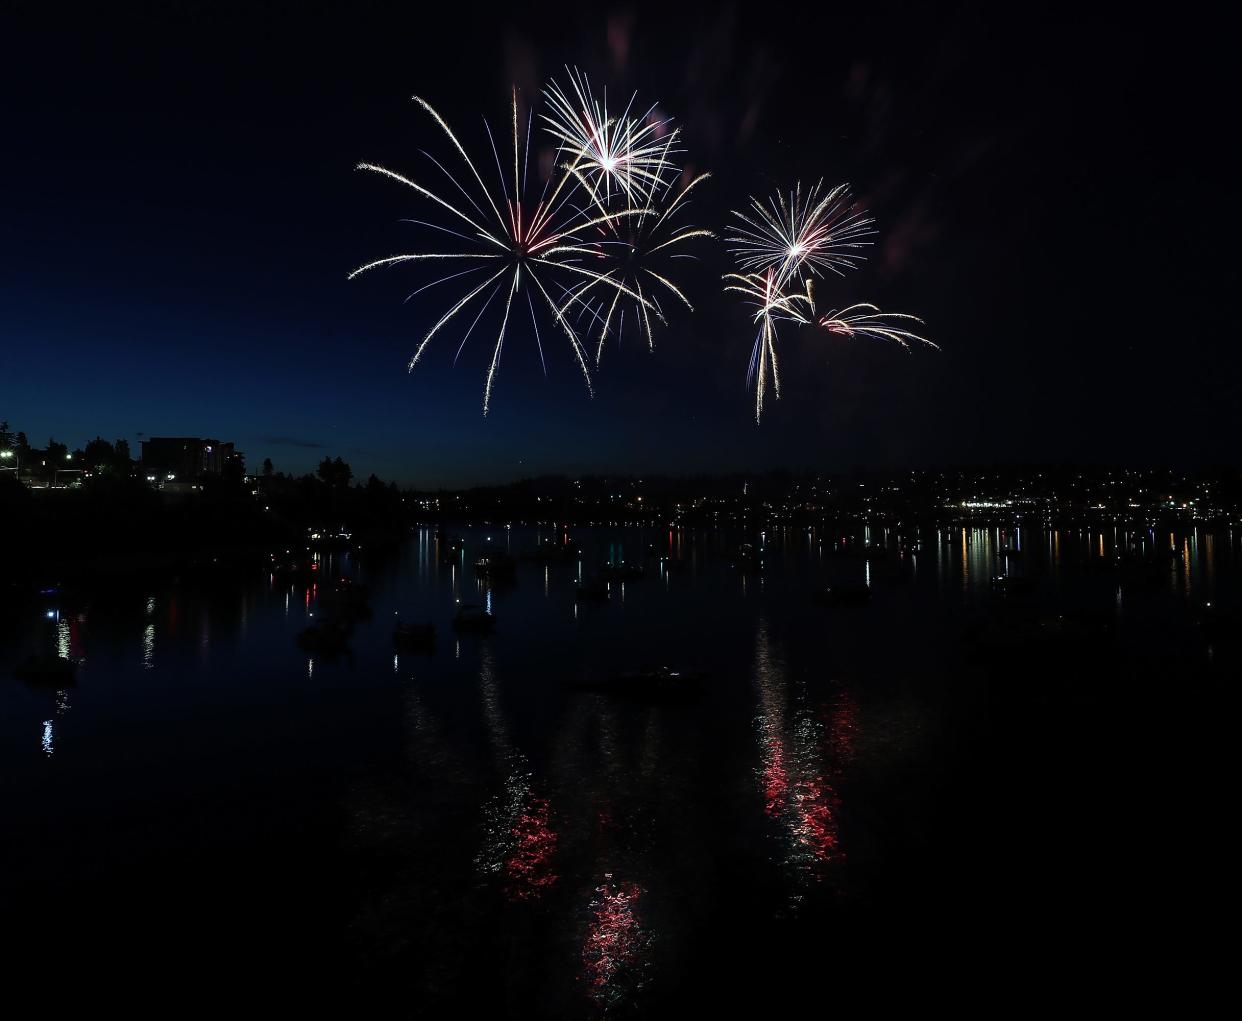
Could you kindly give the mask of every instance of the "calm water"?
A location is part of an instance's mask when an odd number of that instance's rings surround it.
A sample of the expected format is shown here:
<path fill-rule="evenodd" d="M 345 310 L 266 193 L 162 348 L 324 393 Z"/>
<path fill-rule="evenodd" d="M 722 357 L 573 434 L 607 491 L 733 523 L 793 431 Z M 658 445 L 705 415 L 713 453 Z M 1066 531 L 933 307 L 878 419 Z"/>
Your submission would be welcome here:
<path fill-rule="evenodd" d="M 842 535 L 802 530 L 766 532 L 763 572 L 742 573 L 730 561 L 742 537 L 721 532 L 579 529 L 580 565 L 520 564 L 515 584 L 488 589 L 468 567 L 487 538 L 520 554 L 551 530 L 467 530 L 465 563 L 441 564 L 434 530 L 420 530 L 393 556 L 324 555 L 317 586 L 277 581 L 266 574 L 67 592 L 12 609 L 0 629 L 0 761 L 6 801 L 2 886 L 10 926 L 52 975 L 121 974 L 138 995 L 248 989 L 290 1004 L 401 998 L 416 1015 L 481 1008 L 502 1016 L 658 1015 L 750 996 L 775 1007 L 832 1000 L 969 960 L 1005 968 L 1053 929 L 1062 950 L 1139 910 L 1117 863 L 1195 834 L 1195 798 L 1180 792 L 1181 821 L 1169 822 L 1170 757 L 1210 774 L 1224 682 L 1238 667 L 1232 643 L 1206 640 L 1195 620 L 1200 601 L 1230 602 L 1239 590 L 1238 534 L 953 530 L 901 536 L 877 528 L 854 535 L 890 549 L 876 562 L 833 554 Z M 348 653 L 334 659 L 302 652 L 294 639 L 318 607 L 320 585 L 342 574 L 369 585 L 373 617 L 358 622 Z M 655 703 L 583 690 L 573 682 L 659 663 L 709 672 L 701 697 Z M 14 663 L 37 650 L 80 660 L 76 683 L 58 691 L 12 680 Z M 616 585 L 608 604 L 574 603 L 574 581 L 608 560 L 646 563 L 645 578 Z M 499 620 L 493 636 L 455 636 L 448 623 L 456 600 L 490 604 Z M 435 653 L 393 652 L 393 613 L 438 625 Z M 810 592 L 840 582 L 870 585 L 873 601 L 860 609 L 814 605 Z M 1032 593 L 1000 598 L 990 579 L 1007 571 L 1034 579 Z M 1116 571 L 1111 558 L 1126 548 L 1158 552 L 1153 565 Z M 674 572 L 643 556 L 650 545 L 685 562 Z"/>

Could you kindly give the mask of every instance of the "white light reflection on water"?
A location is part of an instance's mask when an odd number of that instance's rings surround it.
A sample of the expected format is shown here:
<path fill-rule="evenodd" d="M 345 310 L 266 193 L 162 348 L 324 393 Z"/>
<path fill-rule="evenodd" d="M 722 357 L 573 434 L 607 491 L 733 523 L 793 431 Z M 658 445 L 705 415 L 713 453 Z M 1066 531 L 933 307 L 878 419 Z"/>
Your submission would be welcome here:
<path fill-rule="evenodd" d="M 53 733 L 53 720 L 44 720 L 43 725 L 41 743 L 42 750 L 46 756 L 50 757 L 54 754 Z"/>

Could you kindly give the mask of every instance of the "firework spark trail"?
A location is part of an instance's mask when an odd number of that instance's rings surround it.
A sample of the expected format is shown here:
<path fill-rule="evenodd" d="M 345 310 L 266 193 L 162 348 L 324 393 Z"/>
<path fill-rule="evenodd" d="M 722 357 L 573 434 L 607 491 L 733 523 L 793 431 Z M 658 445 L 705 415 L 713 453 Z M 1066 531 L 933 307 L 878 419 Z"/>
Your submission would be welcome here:
<path fill-rule="evenodd" d="M 823 269 L 842 275 L 844 270 L 856 268 L 863 257 L 860 250 L 871 243 L 868 239 L 875 234 L 872 218 L 854 210 L 854 202 L 848 185 L 842 184 L 821 195 L 822 180 L 804 195 L 799 183 L 788 196 L 782 193 L 764 203 L 752 197 L 748 212 L 734 211 L 733 233 L 725 239 L 742 272 L 778 271 L 778 288 L 783 289 L 801 268 L 805 268 L 817 276 Z"/>
<path fill-rule="evenodd" d="M 645 205 L 654 193 L 665 188 L 678 171 L 668 160 L 678 135 L 669 120 L 655 118 L 655 105 L 639 116 L 630 116 L 637 94 L 632 95 L 620 117 L 609 116 L 606 91 L 602 101 L 596 100 L 586 75 L 577 69 L 567 67 L 572 97 L 554 81 L 543 91 L 551 113 L 540 115 L 547 130 L 570 160 L 565 168 L 580 180 L 596 205 L 603 211 L 611 204 L 614 190 L 624 196 L 629 205 Z"/>
<path fill-rule="evenodd" d="M 643 289 L 643 280 L 652 281 L 672 294 L 693 313 L 694 308 L 687 296 L 670 277 L 671 270 L 658 271 L 661 261 L 688 254 L 676 250 L 694 239 L 715 237 L 712 231 L 678 223 L 678 215 L 688 205 L 687 196 L 711 174 L 703 173 L 691 180 L 663 207 L 657 204 L 669 193 L 651 194 L 641 209 L 627 208 L 624 215 L 610 218 L 600 228 L 600 235 L 593 254 L 605 260 L 618 281 L 641 299 L 635 302 L 636 319 L 641 333 L 645 334 L 649 349 L 654 349 L 654 333 L 649 312 L 654 312 L 658 322 L 667 322 L 655 295 Z M 600 365 L 604 344 L 610 334 L 621 292 L 618 288 L 612 300 L 597 339 L 596 366 Z M 588 296 L 595 284 L 585 284 L 575 293 L 579 296 Z"/>
<path fill-rule="evenodd" d="M 902 323 L 913 323 L 922 324 L 922 320 L 912 315 L 882 312 L 874 305 L 867 303 L 858 303 L 838 311 L 831 312 L 817 319 L 817 325 L 830 333 L 851 338 L 858 336 L 871 339 L 893 341 L 909 351 L 911 341 L 919 342 L 939 350 L 938 345 L 906 328 Z"/>
<path fill-rule="evenodd" d="M 372 163 L 359 163 L 359 169 L 377 173 L 406 186 L 453 217 L 453 228 L 423 220 L 407 221 L 453 237 L 470 247 L 466 250 L 404 253 L 373 260 L 350 272 L 348 280 L 380 267 L 473 259 L 481 265 L 441 276 L 413 291 L 406 300 L 431 287 L 495 265 L 498 269 L 450 306 L 420 341 L 407 366 L 413 371 L 431 340 L 462 311 L 491 288 L 457 350 L 458 354 L 502 285 L 507 288 L 507 299 L 484 383 L 483 412 L 488 413 L 515 297 L 525 291 L 542 366 L 547 373 L 532 293 L 536 290 L 569 340 L 590 394 L 591 379 L 585 346 L 536 273 L 537 267 L 549 274 L 577 276 L 579 287 L 612 289 L 659 315 L 659 307 L 645 297 L 641 289 L 612 272 L 600 273 L 576 263 L 598 251 L 589 245 L 600 228 L 616 229 L 618 222 L 648 214 L 649 205 L 615 210 L 600 202 L 596 184 L 586 213 L 572 198 L 591 173 L 590 152 L 571 152 L 574 167 L 560 174 L 550 194 L 546 181 L 537 204 L 524 200 L 532 116 L 527 117 L 525 149 L 521 142 L 516 89 L 509 116 L 512 139 L 512 179 L 502 160 L 489 122 L 483 122 L 500 183 L 499 193 L 487 187 L 482 174 L 444 118 L 427 101 L 415 96 L 414 101 L 438 124 L 470 172 L 464 183 L 430 153 L 424 153 L 465 200 L 466 206 L 443 197 L 407 176 Z M 608 169 L 629 196 L 648 196 L 659 185 L 672 140 L 659 142 L 659 159 L 651 155 L 660 121 L 640 129 L 628 123 L 620 132 L 613 124 L 598 124 L 600 148 L 595 151 L 602 161 L 620 160 Z M 472 194 L 471 178 L 482 194 L 482 204 Z"/>
<path fill-rule="evenodd" d="M 725 291 L 743 294 L 757 309 L 753 318 L 760 326 L 748 368 L 747 385 L 754 384 L 756 389 L 756 422 L 761 419 L 769 377 L 776 399 L 780 397 L 780 379 L 776 348 L 776 322 L 783 320 L 804 326 L 810 322 L 808 315 L 801 310 L 799 302 L 810 304 L 810 298 L 799 293 L 785 295 L 780 293 L 777 286 L 777 269 L 770 268 L 762 274 L 727 274 Z"/>
<path fill-rule="evenodd" d="M 724 291 L 741 294 L 755 308 L 754 319 L 759 327 L 748 365 L 747 385 L 755 387 L 755 418 L 761 420 L 769 379 L 775 396 L 780 398 L 776 323 L 786 320 L 796 327 L 814 325 L 836 335 L 892 341 L 909 350 L 912 341 L 938 347 L 906 326 L 923 322 L 915 316 L 883 312 L 872 304 L 860 303 L 817 317 L 812 282 L 825 271 L 843 275 L 845 270 L 855 268 L 863 258 L 860 250 L 871 242 L 873 220 L 855 207 L 847 185 L 840 185 L 821 194 L 822 180 L 804 195 L 799 183 L 787 197 L 783 192 L 764 203 L 752 196 L 748 212 L 734 211 L 733 233 L 725 239 L 741 273 L 726 274 Z"/>

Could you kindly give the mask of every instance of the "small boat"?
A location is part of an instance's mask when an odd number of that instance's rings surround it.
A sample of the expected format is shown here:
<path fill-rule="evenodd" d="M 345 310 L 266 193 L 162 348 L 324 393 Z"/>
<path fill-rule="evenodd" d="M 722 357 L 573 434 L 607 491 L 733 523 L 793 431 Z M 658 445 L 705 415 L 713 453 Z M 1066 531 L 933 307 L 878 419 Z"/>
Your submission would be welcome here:
<path fill-rule="evenodd" d="M 73 683 L 77 666 L 75 662 L 64 657 L 48 654 L 29 656 L 15 667 L 14 674 L 20 679 L 32 684 L 45 684 L 59 686 Z"/>
<path fill-rule="evenodd" d="M 436 641 L 436 630 L 434 624 L 430 623 L 420 624 L 405 624 L 397 617 L 395 624 L 393 634 L 394 645 L 400 648 L 409 649 L 426 650 L 434 648 Z"/>
<path fill-rule="evenodd" d="M 269 570 L 272 575 L 283 580 L 309 580 L 315 577 L 318 567 L 315 562 L 292 557 L 291 556 L 281 557 L 272 556 L 269 560 Z"/>
<path fill-rule="evenodd" d="M 464 553 L 464 541 L 459 537 L 445 537 L 440 540 L 439 556 L 440 562 L 447 565 L 458 562 Z"/>
<path fill-rule="evenodd" d="M 491 580 L 511 580 L 516 574 L 516 561 L 504 551 L 494 550 L 488 550 L 475 561 L 474 569 L 477 576 Z"/>
<path fill-rule="evenodd" d="M 1038 622 L 1038 627 L 1043 638 L 1065 644 L 1083 644 L 1099 641 L 1110 636 L 1113 629 L 1113 619 L 1109 614 L 1101 612 L 1083 611 L 1075 611 L 1042 618 Z"/>
<path fill-rule="evenodd" d="M 349 548 L 351 541 L 351 534 L 342 528 L 314 528 L 308 531 L 308 541 L 311 548 L 325 552 L 332 551 L 343 551 Z"/>
<path fill-rule="evenodd" d="M 343 607 L 354 609 L 365 607 L 368 603 L 369 593 L 367 586 L 353 581 L 348 578 L 342 578 L 322 591 L 319 598 L 327 602 L 334 603 Z"/>
<path fill-rule="evenodd" d="M 560 540 L 549 538 L 541 540 L 534 551 L 524 556 L 527 559 L 546 564 L 573 564 L 578 558 L 579 554 L 578 547 L 575 541 L 567 538 Z"/>
<path fill-rule="evenodd" d="M 998 596 L 1018 596 L 1032 594 L 1036 589 L 1035 579 L 1025 576 L 999 576 L 992 577 L 992 589 Z"/>
<path fill-rule="evenodd" d="M 1023 556 L 1022 551 L 1014 547 L 1002 546 L 997 549 L 996 556 L 999 558 L 1017 559 Z"/>
<path fill-rule="evenodd" d="M 580 602 L 606 602 L 610 596 L 610 585 L 602 579 L 597 578 L 577 584 L 575 591 L 575 601 Z"/>
<path fill-rule="evenodd" d="M 334 655 L 343 651 L 347 648 L 351 630 L 350 626 L 342 620 L 322 620 L 312 624 L 300 632 L 297 637 L 297 644 L 306 651 L 330 655 Z"/>
<path fill-rule="evenodd" d="M 689 569 L 690 564 L 687 559 L 680 557 L 672 557 L 666 556 L 661 558 L 661 563 L 665 572 L 670 573 L 683 573 Z"/>
<path fill-rule="evenodd" d="M 733 563 L 736 568 L 745 571 L 762 571 L 762 554 L 750 543 L 740 545 L 735 554 Z"/>
<path fill-rule="evenodd" d="M 630 672 L 618 673 L 602 678 L 580 680 L 573 687 L 624 697 L 659 698 L 691 697 L 702 693 L 702 686 L 708 674 L 701 671 L 685 671 L 663 665 Z"/>
<path fill-rule="evenodd" d="M 451 624 L 457 632 L 489 634 L 494 628 L 496 620 L 495 615 L 484 608 L 473 604 L 464 604 L 459 606 Z"/>
<path fill-rule="evenodd" d="M 839 557 L 864 560 L 868 561 L 884 559 L 887 555 L 886 547 L 869 543 L 847 543 L 829 550 L 831 555 Z"/>
<path fill-rule="evenodd" d="M 605 564 L 600 568 L 599 576 L 606 581 L 624 581 L 641 579 L 646 574 L 642 564 L 634 564 L 621 561 L 616 563 Z"/>
<path fill-rule="evenodd" d="M 813 601 L 825 606 L 862 606 L 868 604 L 871 599 L 871 588 L 865 584 L 860 583 L 831 586 L 818 591 L 813 596 Z"/>
<path fill-rule="evenodd" d="M 366 586 L 352 582 L 348 579 L 342 579 L 333 585 L 321 590 L 318 596 L 320 605 L 333 616 L 343 621 L 351 621 L 371 618 L 372 612 L 369 602 L 369 594 Z"/>

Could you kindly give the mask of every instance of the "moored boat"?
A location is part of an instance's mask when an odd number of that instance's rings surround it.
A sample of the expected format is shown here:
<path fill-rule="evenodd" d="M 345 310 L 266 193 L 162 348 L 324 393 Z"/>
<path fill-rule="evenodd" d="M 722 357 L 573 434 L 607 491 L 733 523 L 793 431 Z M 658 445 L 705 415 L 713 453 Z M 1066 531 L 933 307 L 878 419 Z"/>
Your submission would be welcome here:
<path fill-rule="evenodd" d="M 72 660 L 56 655 L 47 654 L 28 657 L 15 666 L 14 673 L 19 679 L 32 684 L 46 684 L 60 686 L 73 683 L 78 665 Z"/>
<path fill-rule="evenodd" d="M 496 621 L 495 615 L 490 611 L 480 606 L 472 604 L 464 604 L 459 606 L 452 622 L 454 629 L 463 633 L 489 633 L 494 629 Z"/>

